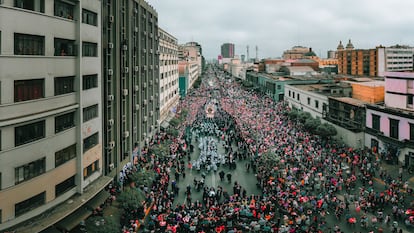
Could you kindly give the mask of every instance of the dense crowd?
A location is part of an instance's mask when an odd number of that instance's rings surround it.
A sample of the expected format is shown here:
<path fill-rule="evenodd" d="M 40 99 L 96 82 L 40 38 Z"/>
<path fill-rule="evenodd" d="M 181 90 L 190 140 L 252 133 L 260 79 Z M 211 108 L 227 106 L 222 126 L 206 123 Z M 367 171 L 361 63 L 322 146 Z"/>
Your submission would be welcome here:
<path fill-rule="evenodd" d="M 164 133 L 156 136 L 149 145 L 164 140 L 173 141 L 170 151 L 172 156 L 163 157 L 155 155 L 140 156 L 139 165 L 140 169 L 154 170 L 157 174 L 157 179 L 146 191 L 149 203 L 155 203 L 145 226 L 145 231 L 158 232 L 225 232 L 229 233 L 242 232 L 347 232 L 336 225 L 328 224 L 327 217 L 333 215 L 339 221 L 346 221 L 350 229 L 355 229 L 355 225 L 367 232 L 402 232 L 401 224 L 411 228 L 413 221 L 408 212 L 410 205 L 405 199 L 410 191 L 402 176 L 394 177 L 381 169 L 381 155 L 370 149 L 355 149 L 331 140 L 324 140 L 307 132 L 300 122 L 290 120 L 288 114 L 290 110 L 287 104 L 283 102 L 276 103 L 271 99 L 243 89 L 236 82 L 224 82 L 220 78 L 213 80 L 221 90 L 213 90 L 211 86 L 203 85 L 197 90 L 197 95 L 191 95 L 182 100 L 181 109 L 188 109 L 188 115 L 185 123 L 179 127 L 181 134 L 176 139 Z M 192 200 L 190 187 L 186 188 L 187 201 L 182 204 L 173 204 L 178 193 L 177 184 L 179 176 L 171 180 L 170 175 L 185 172 L 189 142 L 184 140 L 183 131 L 186 126 L 192 126 L 196 135 L 201 138 L 202 150 L 206 154 L 214 150 L 207 149 L 211 139 L 203 136 L 210 133 L 223 140 L 226 148 L 226 164 L 230 165 L 238 159 L 250 159 L 249 168 L 251 166 L 257 178 L 257 187 L 262 190 L 262 195 L 250 195 L 238 182 L 234 180 L 233 193 L 227 192 L 221 187 L 202 187 L 203 195 L 202 200 Z M 220 96 L 214 119 L 206 119 L 204 108 L 213 91 L 219 91 Z M 375 176 L 385 181 L 384 188 L 380 190 L 374 187 Z M 210 76 L 221 76 L 216 71 L 210 71 Z M 187 169 L 192 168 L 192 163 L 188 162 Z"/>

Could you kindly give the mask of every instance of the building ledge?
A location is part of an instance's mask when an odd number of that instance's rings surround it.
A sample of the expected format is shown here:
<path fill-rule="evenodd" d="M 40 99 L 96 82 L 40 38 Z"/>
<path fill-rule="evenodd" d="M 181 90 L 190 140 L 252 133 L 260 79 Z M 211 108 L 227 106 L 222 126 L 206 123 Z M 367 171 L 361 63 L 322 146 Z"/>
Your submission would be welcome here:
<path fill-rule="evenodd" d="M 105 176 L 101 176 L 91 183 L 85 188 L 83 193 L 74 195 L 66 201 L 51 208 L 53 209 L 52 213 L 48 214 L 46 210 L 46 214 L 41 214 L 7 229 L 8 230 L 23 233 L 39 232 L 46 229 L 50 227 L 58 222 L 63 220 L 71 214 L 87 203 L 103 190 L 113 179 L 112 177 Z"/>

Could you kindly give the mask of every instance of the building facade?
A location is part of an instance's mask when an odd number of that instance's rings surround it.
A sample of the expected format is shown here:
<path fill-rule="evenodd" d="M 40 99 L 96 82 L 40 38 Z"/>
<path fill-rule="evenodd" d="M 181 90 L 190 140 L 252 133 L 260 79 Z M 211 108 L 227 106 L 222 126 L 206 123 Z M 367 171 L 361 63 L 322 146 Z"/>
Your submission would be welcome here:
<path fill-rule="evenodd" d="M 47 211 L 72 198 L 75 194 L 86 201 L 96 194 L 85 192 L 91 185 L 101 191 L 110 180 L 103 177 L 103 161 L 102 150 L 103 146 L 102 115 L 103 103 L 101 99 L 102 94 L 101 69 L 101 1 L 95 0 L 56 0 L 52 1 L 38 0 L 31 1 L 13 0 L 0 1 L 0 160 L 0 231 L 13 227 L 24 221 Z M 37 232 L 55 223 L 48 220 L 34 227 L 23 227 L 26 231 Z M 56 218 L 62 218 L 71 212 L 63 210 L 56 214 Z M 74 208 L 80 207 L 75 204 Z"/>
<path fill-rule="evenodd" d="M 103 51 L 102 84 L 104 88 L 103 95 L 103 122 L 104 136 L 103 140 L 104 152 L 104 163 L 105 173 L 111 176 L 117 176 L 125 164 L 131 161 L 156 132 L 159 128 L 159 114 L 160 110 L 159 99 L 159 92 L 160 88 L 159 81 L 159 61 L 158 16 L 154 8 L 143 0 L 124 0 L 120 1 L 102 0 L 103 35 L 102 40 Z"/>
<path fill-rule="evenodd" d="M 200 76 L 199 69 L 199 64 L 195 61 L 179 61 L 179 93 L 181 97 L 184 97 L 192 87 L 194 83 L 199 77 Z"/>
<path fill-rule="evenodd" d="M 222 58 L 234 58 L 235 54 L 235 45 L 231 43 L 225 43 L 221 45 L 221 54 Z"/>
<path fill-rule="evenodd" d="M 407 165 L 414 163 L 414 110 L 413 106 L 414 90 L 414 72 L 386 72 L 385 85 L 385 105 L 367 105 L 366 120 L 366 126 L 365 143 L 367 147 L 374 148 L 383 155 L 385 159 L 393 163 L 401 162 Z"/>
<path fill-rule="evenodd" d="M 386 71 L 392 72 L 403 71 L 412 71 L 414 67 L 413 64 L 414 52 L 414 48 L 409 46 L 395 45 L 396 46 L 385 47 L 381 46 L 377 47 L 378 61 L 378 76 L 383 77 Z"/>
<path fill-rule="evenodd" d="M 178 103 L 179 99 L 178 80 L 179 76 L 178 69 L 178 42 L 176 38 L 163 30 L 159 27 L 159 40 L 160 62 L 160 123 L 167 119 L 169 113 L 173 112 L 175 107 Z"/>
<path fill-rule="evenodd" d="M 369 76 L 373 77 L 377 76 L 384 77 L 385 72 L 408 71 L 413 71 L 413 61 L 414 49 L 413 47 L 397 45 L 389 47 L 379 46 L 372 49 L 355 49 L 350 41 L 344 50 L 344 48 L 341 41 L 337 48 L 338 60 L 338 74 L 343 74 L 361 76 Z"/>

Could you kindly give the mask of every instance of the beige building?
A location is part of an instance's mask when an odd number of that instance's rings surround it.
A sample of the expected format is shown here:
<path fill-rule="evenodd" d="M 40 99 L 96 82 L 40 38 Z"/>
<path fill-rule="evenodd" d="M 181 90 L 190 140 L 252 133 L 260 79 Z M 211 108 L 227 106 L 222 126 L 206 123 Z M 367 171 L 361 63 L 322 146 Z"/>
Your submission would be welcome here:
<path fill-rule="evenodd" d="M 165 31 L 159 28 L 159 35 L 160 69 L 160 122 L 167 120 L 169 114 L 173 112 L 179 100 L 178 81 L 179 76 L 178 69 L 178 42 L 176 38 Z"/>
<path fill-rule="evenodd" d="M 101 1 L 95 0 L 53 0 L 36 0 L 32 1 L 14 0 L 2 0 L 0 4 L 0 159 L 0 231 L 17 227 L 22 222 L 40 214 L 50 212 L 60 204 L 69 201 L 75 204 L 68 210 L 64 208 L 56 212 L 52 217 L 33 226 L 25 225 L 20 227 L 18 232 L 38 232 L 66 216 L 83 204 L 76 202 L 79 198 L 86 202 L 99 192 L 111 179 L 102 175 L 102 114 L 101 51 Z"/>

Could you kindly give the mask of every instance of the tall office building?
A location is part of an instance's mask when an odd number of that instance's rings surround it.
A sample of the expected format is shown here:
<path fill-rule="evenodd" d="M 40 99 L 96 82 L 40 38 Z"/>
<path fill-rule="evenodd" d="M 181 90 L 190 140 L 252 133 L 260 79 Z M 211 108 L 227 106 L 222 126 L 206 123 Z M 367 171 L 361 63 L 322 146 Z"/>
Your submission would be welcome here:
<path fill-rule="evenodd" d="M 231 43 L 223 43 L 225 44 L 221 45 L 221 52 L 222 58 L 234 58 L 235 52 L 235 45 Z"/>
<path fill-rule="evenodd" d="M 38 232 L 68 215 L 99 192 L 111 179 L 102 175 L 103 166 L 102 147 L 102 118 L 101 47 L 101 0 L 35 0 L 31 1 L 17 0 L 2 0 L 0 4 L 0 160 L 0 231 L 13 228 L 19 228 L 19 232 Z M 53 218 L 35 220 L 39 224 L 18 226 L 24 221 L 42 213 L 51 213 L 54 208 Z M 69 199 L 72 204 L 70 208 L 59 208 L 66 206 Z"/>
<path fill-rule="evenodd" d="M 160 28 L 159 29 L 159 40 L 160 62 L 160 121 L 161 123 L 167 119 L 169 115 L 172 116 L 172 112 L 178 103 L 179 99 L 178 82 L 178 41 L 176 38 Z"/>
<path fill-rule="evenodd" d="M 103 94 L 103 112 L 104 136 L 103 140 L 104 150 L 104 172 L 111 176 L 116 176 L 126 163 L 130 162 L 133 158 L 155 133 L 159 127 L 159 113 L 160 109 L 159 100 L 159 64 L 158 15 L 154 8 L 143 0 L 124 0 L 120 1 L 110 0 L 102 0 L 103 8 L 102 14 L 103 24 L 103 35 L 102 39 L 103 53 L 103 61 L 102 80 L 104 89 Z"/>

